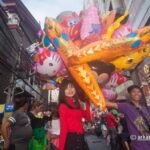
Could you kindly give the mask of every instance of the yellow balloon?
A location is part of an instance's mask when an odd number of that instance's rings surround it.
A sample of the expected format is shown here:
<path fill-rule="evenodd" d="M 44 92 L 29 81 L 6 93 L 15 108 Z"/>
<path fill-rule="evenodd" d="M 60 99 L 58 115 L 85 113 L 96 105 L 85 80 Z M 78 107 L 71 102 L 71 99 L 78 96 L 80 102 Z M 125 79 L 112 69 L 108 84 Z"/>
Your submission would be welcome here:
<path fill-rule="evenodd" d="M 123 70 L 128 70 L 133 68 L 147 56 L 150 54 L 150 45 L 145 46 L 147 47 L 144 46 L 142 47 L 138 50 L 132 53 L 127 56 L 123 56 L 116 59 L 112 61 L 110 62 L 115 65 L 116 69 Z"/>
<path fill-rule="evenodd" d="M 106 39 L 111 39 L 112 34 L 113 36 L 114 31 L 120 27 L 121 23 L 120 22 L 124 20 L 128 15 L 128 12 L 126 11 L 123 16 L 119 17 L 108 29 L 106 37 L 108 38 Z"/>

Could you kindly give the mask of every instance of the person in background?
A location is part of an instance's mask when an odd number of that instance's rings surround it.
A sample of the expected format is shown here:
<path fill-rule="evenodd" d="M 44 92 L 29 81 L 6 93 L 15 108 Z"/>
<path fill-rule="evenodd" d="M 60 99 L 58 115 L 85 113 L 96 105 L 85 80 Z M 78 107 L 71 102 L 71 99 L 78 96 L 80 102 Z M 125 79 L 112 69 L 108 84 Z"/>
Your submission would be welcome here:
<path fill-rule="evenodd" d="M 75 84 L 73 81 L 66 79 L 65 78 L 62 82 L 61 86 L 60 84 L 59 101 L 59 107 L 60 125 L 60 137 L 59 150 L 70 150 L 74 149 L 83 150 L 88 150 L 88 147 L 84 139 L 84 131 L 82 122 L 82 118 L 84 118 L 89 121 L 91 121 L 90 106 L 90 105 L 87 101 L 86 104 L 86 108 L 84 111 L 81 107 L 78 100 Z"/>
<path fill-rule="evenodd" d="M 19 97 L 21 98 L 15 98 L 14 103 L 14 111 L 11 117 L 3 124 L 2 129 L 2 134 L 5 141 L 4 148 L 4 149 L 13 150 L 28 150 L 28 143 L 32 135 L 32 128 L 30 122 L 30 120 L 27 114 L 26 113 L 28 109 L 29 103 L 29 102 L 28 98 L 24 97 Z"/>
<path fill-rule="evenodd" d="M 107 125 L 108 133 L 108 137 L 110 137 L 110 140 L 111 150 L 116 150 L 117 148 L 117 140 L 116 142 L 117 138 L 116 123 L 117 121 L 115 117 L 111 111 L 110 111 L 106 112 L 106 113 L 104 117 L 105 120 Z"/>
<path fill-rule="evenodd" d="M 107 130 L 106 122 L 104 118 L 104 114 L 102 114 L 101 119 L 101 129 L 103 137 L 106 138 L 108 133 L 108 128 Z"/>
<path fill-rule="evenodd" d="M 130 97 L 130 101 L 129 102 L 121 103 L 115 103 L 107 101 L 106 103 L 107 107 L 110 107 L 118 109 L 120 112 L 124 114 L 126 119 L 130 136 L 131 142 L 131 148 L 134 150 L 149 150 L 150 148 L 150 140 L 146 139 L 146 138 L 150 137 L 150 112 L 146 107 L 141 105 L 140 102 L 140 101 L 142 97 L 142 92 L 139 86 L 135 85 L 133 85 L 127 88 Z M 142 138 L 146 137 L 145 138 L 145 139 Z"/>
<path fill-rule="evenodd" d="M 124 114 L 120 114 L 120 123 L 122 127 L 121 139 L 123 148 L 125 149 L 123 150 L 130 150 L 130 137 L 128 129 L 126 120 L 124 116 Z"/>
<path fill-rule="evenodd" d="M 44 105 L 43 101 L 37 100 L 33 102 L 31 111 L 27 113 L 29 114 L 28 115 L 31 121 L 31 125 L 33 130 L 32 135 L 32 139 L 30 141 L 29 146 L 29 150 L 45 150 L 47 145 L 47 143 L 46 132 L 44 128 L 47 121 L 49 120 L 50 116 L 47 115 L 49 114 L 44 113 Z"/>
<path fill-rule="evenodd" d="M 59 148 L 59 142 L 60 128 L 60 122 L 58 110 L 57 109 L 53 111 L 51 115 L 52 119 L 52 120 L 48 122 L 49 124 L 47 138 L 48 136 L 49 146 L 48 145 L 49 149 L 51 144 L 53 148 L 53 149 L 58 150 Z"/>

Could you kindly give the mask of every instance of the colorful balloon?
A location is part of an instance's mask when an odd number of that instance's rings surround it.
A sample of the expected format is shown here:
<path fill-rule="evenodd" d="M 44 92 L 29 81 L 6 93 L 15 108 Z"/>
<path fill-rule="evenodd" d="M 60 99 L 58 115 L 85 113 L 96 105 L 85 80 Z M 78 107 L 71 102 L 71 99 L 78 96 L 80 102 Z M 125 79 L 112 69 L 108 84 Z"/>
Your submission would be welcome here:
<path fill-rule="evenodd" d="M 117 96 L 118 96 L 115 88 L 109 87 L 111 88 L 104 88 L 103 86 L 102 90 L 103 96 L 104 94 L 105 99 L 110 100 L 108 101 L 116 100 Z"/>
<path fill-rule="evenodd" d="M 42 75 L 44 75 L 50 77 L 56 76 L 62 68 L 63 63 L 61 58 L 59 54 L 55 52 L 49 51 L 46 49 L 42 49 L 41 52 L 38 53 L 35 57 L 36 65 L 35 63 L 35 68 L 38 73 Z"/>
<path fill-rule="evenodd" d="M 42 34 L 40 36 L 40 46 L 42 46 L 44 48 L 48 49 L 48 50 L 56 52 L 56 50 L 47 36 L 43 31 Z"/>
<path fill-rule="evenodd" d="M 77 14 L 77 13 L 70 11 L 66 11 L 62 12 L 62 13 L 58 15 L 57 19 L 59 23 L 60 23 L 64 30 L 68 35 L 70 39 L 75 40 L 79 39 L 80 33 L 81 23 L 80 18 Z"/>
<path fill-rule="evenodd" d="M 45 24 L 46 22 L 45 29 L 45 30 L 48 36 L 51 40 L 52 41 L 54 41 L 54 39 L 57 39 L 57 45 L 55 44 L 56 47 L 64 62 L 71 74 L 80 86 L 88 96 L 91 101 L 101 109 L 104 110 L 106 110 L 105 100 L 97 82 L 88 64 L 84 64 L 72 66 L 71 67 L 69 61 L 68 63 L 68 58 L 73 52 L 78 51 L 78 50 L 70 39 L 69 40 L 64 39 L 62 35 L 64 33 L 59 30 L 62 27 L 58 27 L 58 24 L 52 20 L 48 18 L 46 18 Z M 50 27 L 52 28 L 49 28 Z"/>
<path fill-rule="evenodd" d="M 70 72 L 73 77 L 88 96 L 91 101 L 96 105 L 102 109 L 104 110 L 106 109 L 105 100 L 104 96 L 90 67 L 87 63 L 92 61 L 99 60 L 100 60 L 107 64 L 123 56 L 131 54 L 137 51 L 142 47 L 144 47 L 146 52 L 147 51 L 150 40 L 149 36 L 150 34 L 150 27 L 146 27 L 137 32 L 137 36 L 129 38 L 127 36 L 120 39 L 103 39 L 99 41 L 95 42 L 92 43 L 80 49 L 76 47 L 72 41 L 68 38 L 66 38 L 68 36 L 61 30 L 61 26 L 56 22 L 52 19 L 46 18 L 45 25 L 45 31 L 47 35 L 51 40 L 57 49 L 58 52 L 62 58 L 66 66 Z M 141 42 L 137 47 L 133 48 L 132 49 L 132 45 L 137 39 L 142 41 Z M 119 80 L 117 84 L 115 79 L 115 81 L 116 85 L 122 83 L 122 78 L 120 82 Z M 64 37 L 63 35 L 65 35 L 65 38 Z"/>
<path fill-rule="evenodd" d="M 132 32 L 132 28 L 130 24 L 128 23 L 124 25 L 119 26 L 121 27 L 119 28 L 113 33 L 112 38 L 120 38 L 126 36 L 130 33 Z"/>
<path fill-rule="evenodd" d="M 90 6 L 90 7 L 85 10 L 84 9 L 82 22 L 80 36 L 82 40 L 83 40 L 90 35 L 95 33 L 98 34 L 101 32 L 101 25 L 100 18 L 98 12 L 98 8 L 97 10 L 96 6 Z"/>
<path fill-rule="evenodd" d="M 122 73 L 117 72 L 113 74 L 112 74 L 108 82 L 102 87 L 102 91 L 104 95 L 104 96 L 107 100 L 111 100 L 111 101 L 116 99 L 117 97 L 116 87 L 121 84 L 125 82 L 126 80 L 127 82 L 127 78 L 122 75 L 120 74 Z"/>

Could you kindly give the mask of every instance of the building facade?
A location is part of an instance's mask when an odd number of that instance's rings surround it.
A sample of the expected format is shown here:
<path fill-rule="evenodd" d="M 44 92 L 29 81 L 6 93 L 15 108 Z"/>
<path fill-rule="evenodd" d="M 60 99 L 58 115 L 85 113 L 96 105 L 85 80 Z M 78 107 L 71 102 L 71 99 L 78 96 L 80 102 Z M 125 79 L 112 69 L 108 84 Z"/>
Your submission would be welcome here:
<path fill-rule="evenodd" d="M 22 0 L 1 0 L 0 3 L 0 103 L 8 102 L 12 101 L 14 96 L 18 96 L 22 95 L 37 98 L 46 99 L 46 97 L 43 97 L 41 93 L 40 87 L 40 83 L 36 78 L 34 73 L 33 72 L 32 67 L 33 63 L 32 58 L 30 58 L 25 49 L 38 40 L 37 32 L 41 29 L 40 26 L 21 1 Z"/>

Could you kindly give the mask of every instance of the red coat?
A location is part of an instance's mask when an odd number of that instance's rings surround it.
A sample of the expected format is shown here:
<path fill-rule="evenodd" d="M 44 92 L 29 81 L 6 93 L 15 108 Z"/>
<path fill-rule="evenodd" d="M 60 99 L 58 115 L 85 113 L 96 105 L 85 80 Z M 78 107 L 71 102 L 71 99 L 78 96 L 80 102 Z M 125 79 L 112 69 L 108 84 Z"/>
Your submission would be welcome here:
<path fill-rule="evenodd" d="M 104 118 L 107 124 L 108 129 L 116 128 L 116 119 L 114 115 L 110 112 L 106 114 Z"/>
<path fill-rule="evenodd" d="M 84 118 L 89 121 L 91 121 L 90 109 L 90 105 L 88 104 L 86 104 L 86 110 L 81 109 L 83 108 L 77 109 L 72 109 L 67 106 L 68 105 L 62 104 L 61 104 L 59 108 L 60 122 L 60 139 L 59 148 L 60 146 L 59 150 L 64 150 L 64 147 L 67 135 L 68 132 L 72 132 L 84 134 L 84 131 L 82 123 L 82 118 Z M 74 106 L 73 100 L 72 98 L 68 98 L 69 105 L 70 103 L 72 107 L 73 106 Z"/>

